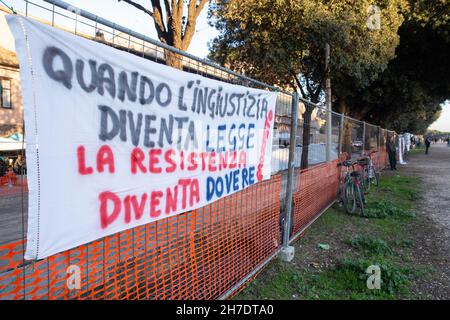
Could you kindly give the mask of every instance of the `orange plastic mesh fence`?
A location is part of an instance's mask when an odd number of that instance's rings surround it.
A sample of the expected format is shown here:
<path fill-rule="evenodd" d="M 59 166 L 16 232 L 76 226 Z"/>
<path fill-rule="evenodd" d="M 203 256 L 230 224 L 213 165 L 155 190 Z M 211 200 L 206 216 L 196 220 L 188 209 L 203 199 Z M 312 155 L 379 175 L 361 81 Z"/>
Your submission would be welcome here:
<path fill-rule="evenodd" d="M 339 172 L 337 164 L 340 161 L 337 159 L 328 163 L 321 164 L 307 169 L 301 170 L 297 177 L 297 188 L 293 195 L 294 206 L 292 224 L 293 222 L 293 234 L 295 235 L 311 222 L 311 221 L 336 199 L 338 188 Z"/>
<path fill-rule="evenodd" d="M 387 162 L 387 155 L 386 148 L 381 146 L 377 153 L 375 153 L 372 157 L 374 165 L 378 170 L 382 170 L 382 169 L 386 168 Z"/>
<path fill-rule="evenodd" d="M 55 255 L 36 262 L 28 262 L 24 265 L 22 240 L 0 246 L 0 299 L 213 299 L 221 296 L 278 250 L 281 240 L 279 222 L 279 214 L 280 174 L 268 180 L 257 184 L 243 191 L 217 201 L 203 208 L 131 229 Z M 78 268 L 81 276 L 79 289 L 69 290 L 67 283 L 76 286 L 72 272 Z"/>

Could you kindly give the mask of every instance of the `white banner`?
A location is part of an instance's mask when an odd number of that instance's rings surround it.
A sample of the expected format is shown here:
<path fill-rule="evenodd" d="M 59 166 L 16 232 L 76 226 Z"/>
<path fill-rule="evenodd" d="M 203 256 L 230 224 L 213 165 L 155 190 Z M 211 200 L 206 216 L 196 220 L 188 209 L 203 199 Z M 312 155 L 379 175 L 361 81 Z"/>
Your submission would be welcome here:
<path fill-rule="evenodd" d="M 201 207 L 270 177 L 273 127 L 276 99 L 275 93 L 225 83 L 178 70 L 42 24 L 19 16 L 8 16 L 8 22 L 16 41 L 16 47 L 20 63 L 25 117 L 29 191 L 28 236 L 26 259 L 40 259 L 114 233 Z"/>

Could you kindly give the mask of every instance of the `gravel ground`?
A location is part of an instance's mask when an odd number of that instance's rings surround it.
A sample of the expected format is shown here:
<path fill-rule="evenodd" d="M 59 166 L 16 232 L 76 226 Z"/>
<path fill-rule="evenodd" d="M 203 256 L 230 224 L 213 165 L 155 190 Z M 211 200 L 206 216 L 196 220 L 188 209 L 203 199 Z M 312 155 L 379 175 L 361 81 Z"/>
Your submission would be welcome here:
<path fill-rule="evenodd" d="M 406 158 L 407 165 L 400 166 L 400 170 L 404 173 L 420 177 L 423 183 L 424 195 L 417 211 L 418 215 L 422 218 L 415 222 L 411 227 L 411 232 L 416 233 L 417 253 L 416 259 L 420 263 L 428 266 L 436 271 L 433 276 L 418 279 L 413 286 L 415 293 L 426 299 L 450 299 L 450 148 L 444 143 L 431 145 L 430 151 L 428 155 L 422 154 L 414 154 Z"/>
<path fill-rule="evenodd" d="M 407 164 L 402 169 L 403 172 L 420 177 L 425 185 L 425 196 L 421 208 L 422 213 L 432 218 L 442 229 L 450 240 L 450 147 L 443 143 L 431 145 L 429 155 L 421 154 L 416 154 L 406 159 Z M 450 255 L 450 247 L 447 248 Z"/>

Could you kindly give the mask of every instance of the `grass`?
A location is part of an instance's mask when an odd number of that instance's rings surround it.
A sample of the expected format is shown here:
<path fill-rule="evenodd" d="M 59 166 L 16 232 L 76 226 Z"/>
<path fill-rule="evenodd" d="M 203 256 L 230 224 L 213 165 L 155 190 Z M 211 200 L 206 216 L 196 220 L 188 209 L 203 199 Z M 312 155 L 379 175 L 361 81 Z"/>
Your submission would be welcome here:
<path fill-rule="evenodd" d="M 325 214 L 318 220 L 314 223 L 315 228 L 320 231 L 326 230 L 330 228 L 337 228 L 344 225 L 346 221 L 342 219 L 339 208 L 333 207 L 332 207 L 327 210 L 327 214 Z"/>
<path fill-rule="evenodd" d="M 376 236 L 368 235 L 357 235 L 350 238 L 349 244 L 355 248 L 358 248 L 362 250 L 368 251 L 375 254 L 392 253 L 392 249 L 391 249 L 386 241 Z"/>
<path fill-rule="evenodd" d="M 370 218 L 385 218 L 389 217 L 396 218 L 408 216 L 414 216 L 413 212 L 409 211 L 402 207 L 395 204 L 393 201 L 385 199 L 377 199 L 370 202 L 368 202 L 367 209 L 365 213 L 365 217 Z"/>
<path fill-rule="evenodd" d="M 420 147 L 417 147 L 417 146 L 413 149 L 410 150 L 409 153 L 412 154 L 425 153 L 425 145 L 423 144 L 421 144 Z"/>
<path fill-rule="evenodd" d="M 408 239 L 403 239 L 401 240 L 396 240 L 391 243 L 394 245 L 400 247 L 406 248 L 410 248 L 414 246 L 415 242 L 414 240 Z"/>
<path fill-rule="evenodd" d="M 371 218 L 378 218 L 407 219 L 415 216 L 414 207 L 415 209 L 415 203 L 421 199 L 420 181 L 417 177 L 405 176 L 398 174 L 394 174 L 394 175 L 382 178 L 379 189 L 369 195 L 368 197 L 366 213 L 366 217 Z M 388 221 L 385 225 L 389 225 Z"/>
<path fill-rule="evenodd" d="M 410 257 L 414 253 L 415 242 L 407 231 L 407 227 L 415 218 L 414 210 L 421 197 L 420 179 L 395 173 L 394 175 L 382 177 L 379 188 L 372 190 L 368 197 L 368 211 L 370 217 L 361 218 L 343 213 L 343 209 L 336 205 L 331 208 L 319 218 L 296 244 L 296 256 L 292 263 L 281 262 L 277 259 L 271 262 L 263 272 L 235 298 L 242 299 L 356 299 L 360 300 L 415 298 L 410 289 L 412 281 L 430 271 L 417 267 Z M 381 272 L 381 288 L 377 290 L 368 290 L 367 279 L 371 274 L 367 272 L 369 266 L 378 266 Z M 329 243 L 331 248 L 325 251 L 318 248 L 318 243 Z"/>
<path fill-rule="evenodd" d="M 239 295 L 234 298 L 241 299 L 252 299 L 252 289 L 258 287 L 258 296 L 262 299 L 289 300 L 295 297 L 295 293 L 300 294 L 305 294 L 308 290 L 303 274 L 292 265 L 286 265 L 277 259 L 270 263 L 270 271 L 272 275 L 271 281 L 266 281 L 260 277 L 256 278 L 252 283 L 252 285 L 248 287 Z"/>
<path fill-rule="evenodd" d="M 312 287 L 312 291 L 304 298 L 327 299 L 394 299 L 396 294 L 405 291 L 405 286 L 408 282 L 408 271 L 402 268 L 380 259 L 358 259 L 346 258 L 333 267 L 320 274 L 315 278 L 317 285 Z M 380 290 L 367 290 L 367 279 L 372 274 L 367 272 L 370 265 L 379 267 L 382 275 Z"/>

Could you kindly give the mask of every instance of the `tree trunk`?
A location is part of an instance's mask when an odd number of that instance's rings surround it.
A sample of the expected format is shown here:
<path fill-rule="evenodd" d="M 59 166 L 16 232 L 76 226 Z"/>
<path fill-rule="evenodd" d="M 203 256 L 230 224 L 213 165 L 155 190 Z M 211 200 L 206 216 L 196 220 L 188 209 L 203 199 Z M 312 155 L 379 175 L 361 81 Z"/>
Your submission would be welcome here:
<path fill-rule="evenodd" d="M 164 11 L 160 0 L 151 0 L 151 10 L 133 0 L 123 0 L 123 1 L 148 15 L 153 19 L 159 40 L 164 43 L 186 52 L 196 31 L 196 21 L 201 12 L 208 1 L 206 0 L 174 0 L 170 3 L 166 0 L 164 2 Z M 164 50 L 164 56 L 166 65 L 182 70 L 183 66 L 182 59 L 182 55 L 173 52 L 169 50 Z M 183 15 L 185 4 L 187 4 L 188 11 L 186 16 Z M 184 18 L 188 18 L 184 29 L 183 27 Z"/>
<path fill-rule="evenodd" d="M 303 133 L 302 146 L 301 165 L 301 169 L 305 169 L 308 168 L 309 164 L 308 159 L 309 154 L 310 134 L 312 112 L 313 112 L 314 108 L 308 104 L 305 104 L 305 111 L 303 115 Z"/>
<path fill-rule="evenodd" d="M 343 131 L 342 148 L 342 152 L 347 154 L 347 159 L 350 159 L 353 152 L 352 141 L 352 131 L 353 127 L 351 123 L 349 121 L 345 121 L 345 117 L 344 120 Z"/>
<path fill-rule="evenodd" d="M 183 66 L 182 61 L 182 56 L 174 52 L 169 50 L 165 50 L 165 59 L 166 65 L 177 69 L 182 70 Z"/>
<path fill-rule="evenodd" d="M 173 47 L 178 49 L 183 50 L 182 31 L 181 19 L 176 11 L 172 10 L 171 15 L 167 17 L 167 24 L 168 26 L 165 39 L 166 43 Z M 182 70 L 183 65 L 182 62 L 183 56 L 174 52 L 169 50 L 165 50 L 164 53 L 165 55 L 166 65 L 170 66 L 177 69 Z"/>
<path fill-rule="evenodd" d="M 347 159 L 350 159 L 353 151 L 352 142 L 352 131 L 353 127 L 351 122 L 349 121 L 344 117 L 344 120 L 342 136 L 342 152 L 348 153 L 347 154 Z M 339 101 L 339 112 L 345 115 L 346 115 L 347 111 L 347 106 L 344 100 Z"/>

